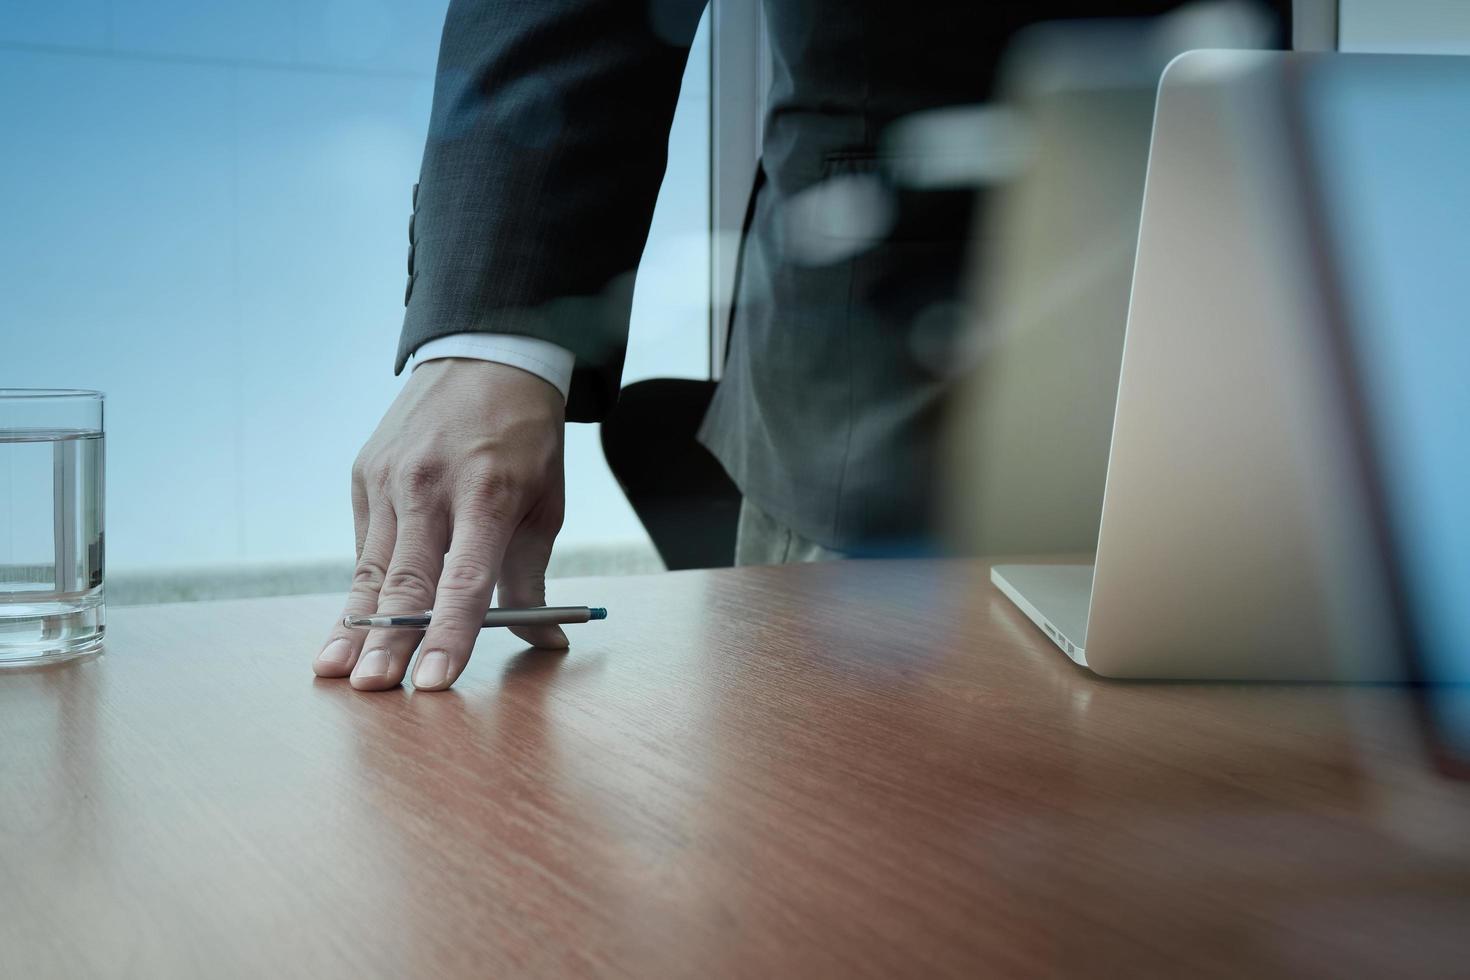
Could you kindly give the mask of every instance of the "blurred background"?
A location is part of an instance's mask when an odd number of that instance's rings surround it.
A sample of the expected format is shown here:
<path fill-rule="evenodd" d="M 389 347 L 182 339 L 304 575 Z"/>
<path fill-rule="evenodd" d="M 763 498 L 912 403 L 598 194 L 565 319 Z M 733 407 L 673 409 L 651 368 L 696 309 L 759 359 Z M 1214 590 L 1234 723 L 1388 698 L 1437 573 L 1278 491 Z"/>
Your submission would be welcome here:
<path fill-rule="evenodd" d="M 8 0 L 0 9 L 0 118 L 6 228 L 0 240 L 0 281 L 5 299 L 0 386 L 95 388 L 108 394 L 108 579 L 112 602 L 345 588 L 353 556 L 348 474 L 353 458 L 403 383 L 391 370 L 401 319 L 410 194 L 423 150 L 446 0 Z M 688 63 L 670 141 L 669 164 L 637 283 L 625 379 L 709 376 L 710 56 L 707 25 L 702 25 Z M 595 426 L 568 426 L 568 507 L 553 574 L 657 569 L 658 558 L 603 461 Z"/>

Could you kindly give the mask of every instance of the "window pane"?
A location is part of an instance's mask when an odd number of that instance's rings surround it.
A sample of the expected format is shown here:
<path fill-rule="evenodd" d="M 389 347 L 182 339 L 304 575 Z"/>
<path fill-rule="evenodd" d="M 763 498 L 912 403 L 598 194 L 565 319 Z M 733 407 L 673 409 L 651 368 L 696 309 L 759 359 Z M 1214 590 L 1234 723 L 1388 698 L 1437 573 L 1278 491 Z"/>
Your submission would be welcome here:
<path fill-rule="evenodd" d="M 709 75 L 708 14 L 698 28 L 684 77 L 670 138 L 667 168 L 635 289 L 631 333 L 624 383 L 654 377 L 708 378 L 709 256 Z"/>
<path fill-rule="evenodd" d="M 248 4 L 114 0 L 113 4 L 20 2 L 0 13 L 0 124 L 6 134 L 0 184 L 10 233 L 0 238 L 6 311 L 0 323 L 0 385 L 94 387 L 108 392 L 109 570 L 350 560 L 353 543 L 347 478 L 351 460 L 403 383 L 390 373 L 401 317 L 407 218 L 425 137 L 443 4 L 342 0 L 327 4 L 274 0 Z M 679 103 L 666 180 L 637 289 L 627 380 L 658 375 L 703 376 L 706 370 L 707 44 L 702 26 Z M 568 434 L 568 514 L 560 551 L 605 545 L 649 546 L 602 460 L 595 426 L 575 425 Z"/>

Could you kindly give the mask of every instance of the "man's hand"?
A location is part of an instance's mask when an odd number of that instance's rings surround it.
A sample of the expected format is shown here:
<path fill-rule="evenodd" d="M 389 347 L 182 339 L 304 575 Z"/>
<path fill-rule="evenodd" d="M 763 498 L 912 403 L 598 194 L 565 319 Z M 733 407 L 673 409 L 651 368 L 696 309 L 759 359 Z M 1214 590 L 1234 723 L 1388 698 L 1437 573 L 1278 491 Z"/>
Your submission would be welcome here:
<path fill-rule="evenodd" d="M 562 395 L 549 382 L 516 368 L 493 362 L 450 358 L 420 364 L 359 455 L 351 472 L 358 561 L 345 615 L 433 611 L 432 626 L 423 633 L 405 630 L 347 630 L 338 623 L 313 665 L 320 677 L 351 676 L 351 685 L 361 691 L 398 687 L 416 647 L 423 646 L 414 671 L 414 685 L 421 690 L 443 690 L 453 684 L 467 663 L 497 583 L 500 606 L 545 605 L 545 569 L 564 514 L 563 436 L 565 411 Z M 559 626 L 515 628 L 514 634 L 537 647 L 565 649 L 568 641 Z"/>

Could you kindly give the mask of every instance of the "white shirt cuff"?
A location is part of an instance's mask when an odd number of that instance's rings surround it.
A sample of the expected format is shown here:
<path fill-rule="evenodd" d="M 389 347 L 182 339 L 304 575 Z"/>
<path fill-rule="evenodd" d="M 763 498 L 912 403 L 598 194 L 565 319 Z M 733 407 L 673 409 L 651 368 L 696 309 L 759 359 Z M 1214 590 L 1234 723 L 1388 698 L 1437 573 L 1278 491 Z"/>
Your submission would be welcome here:
<path fill-rule="evenodd" d="M 520 335 L 477 333 L 459 333 L 436 338 L 421 345 L 413 355 L 413 369 L 427 361 L 452 357 L 484 360 L 507 364 L 519 368 L 542 378 L 557 388 L 565 399 L 568 395 L 574 363 L 574 353 L 548 341 Z"/>

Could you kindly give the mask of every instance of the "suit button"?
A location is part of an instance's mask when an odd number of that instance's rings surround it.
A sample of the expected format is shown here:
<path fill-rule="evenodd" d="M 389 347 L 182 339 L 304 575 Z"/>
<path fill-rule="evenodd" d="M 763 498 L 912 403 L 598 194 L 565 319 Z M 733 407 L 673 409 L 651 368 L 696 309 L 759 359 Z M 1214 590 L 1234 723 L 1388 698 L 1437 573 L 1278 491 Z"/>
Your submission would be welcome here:
<path fill-rule="evenodd" d="M 404 299 L 404 304 L 407 308 L 413 291 L 414 282 L 417 276 L 410 275 L 407 282 Z"/>
<path fill-rule="evenodd" d="M 416 241 L 415 232 L 415 223 L 416 213 L 410 215 L 408 230 L 408 237 L 411 244 Z"/>
<path fill-rule="evenodd" d="M 416 209 L 419 189 L 419 185 L 416 181 L 412 188 L 412 206 Z"/>
<path fill-rule="evenodd" d="M 414 274 L 415 268 L 415 246 L 411 243 L 407 256 L 407 272 L 410 277 Z"/>

